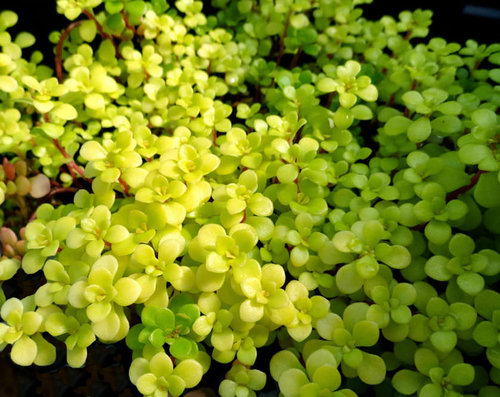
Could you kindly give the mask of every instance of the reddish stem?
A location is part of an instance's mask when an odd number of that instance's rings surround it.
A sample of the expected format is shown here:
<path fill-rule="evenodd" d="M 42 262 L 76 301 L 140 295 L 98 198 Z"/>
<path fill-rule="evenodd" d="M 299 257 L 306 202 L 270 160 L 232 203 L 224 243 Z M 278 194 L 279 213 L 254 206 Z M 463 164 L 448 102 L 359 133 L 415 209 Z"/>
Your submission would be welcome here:
<path fill-rule="evenodd" d="M 300 46 L 294 56 L 290 65 L 290 69 L 292 69 L 297 66 L 299 60 L 302 52 L 302 48 Z"/>
<path fill-rule="evenodd" d="M 131 30 L 135 35 L 136 31 L 133 25 L 132 26 L 126 14 L 125 9 L 122 9 L 121 11 L 125 25 L 127 28 L 127 29 Z"/>
<path fill-rule="evenodd" d="M 129 187 L 127 183 L 123 180 L 121 176 L 120 176 L 118 180 L 122 187 L 123 187 L 124 193 L 127 196 L 129 196 Z"/>
<path fill-rule="evenodd" d="M 331 91 L 327 99 L 326 108 L 329 109 L 331 105 L 333 98 L 336 92 L 337 91 Z"/>
<path fill-rule="evenodd" d="M 447 194 L 446 201 L 448 202 L 455 199 L 460 195 L 467 192 L 468 191 L 476 185 L 481 175 L 487 172 L 488 171 L 482 170 L 478 170 L 472 177 L 470 183 L 467 185 L 461 187 Z"/>
<path fill-rule="evenodd" d="M 386 105 L 389 107 L 393 105 L 395 98 L 395 93 L 393 93 L 390 98 Z"/>
<path fill-rule="evenodd" d="M 74 179 L 76 179 L 71 171 L 72 169 L 78 173 L 83 179 L 91 183 L 90 179 L 85 177 L 83 169 L 78 165 L 77 165 L 71 157 L 61 145 L 57 139 L 53 139 L 53 142 L 56 147 L 66 160 L 67 159 L 71 159 L 71 161 L 67 163 L 68 168 Z"/>
<path fill-rule="evenodd" d="M 121 56 L 117 45 L 114 40 L 112 36 L 104 31 L 102 26 L 98 21 L 95 16 L 91 11 L 84 9 L 83 8 L 82 13 L 95 23 L 98 31 L 101 36 L 105 39 L 106 39 L 110 40 L 113 45 L 115 49 L 116 56 L 117 58 L 121 58 Z"/>
<path fill-rule="evenodd" d="M 49 198 L 61 193 L 74 193 L 78 191 L 78 189 L 74 187 L 59 187 L 61 188 L 57 188 L 50 191 L 46 197 Z"/>
<path fill-rule="evenodd" d="M 66 28 L 61 35 L 56 47 L 55 64 L 57 77 L 60 84 L 63 80 L 62 60 L 62 56 L 63 46 L 64 42 L 69 35 L 72 30 L 80 25 L 81 25 L 82 21 L 75 21 Z"/>
<path fill-rule="evenodd" d="M 279 65 L 284 54 L 285 45 L 284 41 L 287 35 L 287 31 L 290 23 L 291 11 L 292 13 L 291 7 L 288 12 L 284 28 L 284 31 L 280 39 L 280 46 L 277 61 L 277 66 Z"/>
<path fill-rule="evenodd" d="M 453 200 L 458 198 L 458 196 L 465 193 L 474 187 L 477 183 L 481 175 L 487 172 L 483 170 L 479 170 L 471 177 L 470 183 L 455 190 L 447 194 L 446 198 L 446 202 Z M 428 222 L 411 227 L 412 230 L 420 231 L 424 230 Z"/>
<path fill-rule="evenodd" d="M 213 142 L 214 146 L 217 146 L 216 140 L 217 138 L 217 132 L 215 128 L 213 131 Z"/>

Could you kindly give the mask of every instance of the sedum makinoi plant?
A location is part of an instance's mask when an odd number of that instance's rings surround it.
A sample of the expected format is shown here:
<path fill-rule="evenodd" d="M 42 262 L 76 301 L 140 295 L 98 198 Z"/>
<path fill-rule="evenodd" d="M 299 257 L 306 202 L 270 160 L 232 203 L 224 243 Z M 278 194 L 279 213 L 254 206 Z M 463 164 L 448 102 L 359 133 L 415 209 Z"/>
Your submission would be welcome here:
<path fill-rule="evenodd" d="M 70 20 L 66 29 L 51 33 L 56 68 L 46 66 L 41 52 L 32 49 L 36 39 L 29 33 L 9 34 L 18 17 L 5 9 L 0 14 L 0 119 L 1 283 L 22 283 L 22 274 L 39 275 L 36 291 L 1 298 L 0 345 L 17 365 L 50 365 L 56 360 L 56 346 L 65 346 L 69 366 L 82 367 L 93 344 L 125 341 L 132 353 L 129 378 L 143 396 L 178 396 L 200 384 L 213 361 L 227 365 L 227 376 L 220 375 L 220 396 L 256 396 L 260 390 L 278 388 L 284 397 L 403 395 L 423 397 L 498 396 L 500 392 L 500 140 L 500 44 L 481 45 L 471 40 L 462 45 L 427 36 L 432 13 L 421 9 L 374 21 L 362 18 L 362 5 L 371 0 L 214 0 L 207 2 L 188 0 L 56 0 L 53 5 Z M 260 352 L 273 352 L 264 367 L 256 360 Z"/>

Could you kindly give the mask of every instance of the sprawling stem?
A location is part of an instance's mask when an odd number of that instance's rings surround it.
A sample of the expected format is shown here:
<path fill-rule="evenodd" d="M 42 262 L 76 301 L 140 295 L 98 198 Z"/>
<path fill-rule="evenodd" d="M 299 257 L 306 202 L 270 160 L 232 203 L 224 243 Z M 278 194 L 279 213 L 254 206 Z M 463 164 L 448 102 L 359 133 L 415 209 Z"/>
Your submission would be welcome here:
<path fill-rule="evenodd" d="M 474 187 L 477 183 L 479 179 L 482 174 L 488 172 L 483 170 L 478 170 L 472 177 L 470 183 L 467 185 L 461 187 L 447 194 L 446 201 L 448 202 L 452 200 L 457 199 L 459 195 L 465 193 Z"/>
<path fill-rule="evenodd" d="M 75 162 L 62 146 L 58 140 L 54 138 L 53 142 L 56 147 L 63 156 L 66 159 L 70 159 L 72 160 L 67 163 L 68 168 L 72 174 L 71 170 L 73 170 L 77 172 L 83 179 L 91 183 L 90 179 L 85 177 L 83 169 L 78 165 Z"/>
<path fill-rule="evenodd" d="M 465 193 L 474 187 L 478 182 L 481 175 L 487 172 L 483 170 L 478 170 L 471 178 L 470 183 L 459 188 L 447 194 L 446 198 L 446 202 L 448 202 L 458 198 L 460 195 Z M 411 227 L 412 230 L 422 231 L 428 223 L 424 223 Z"/>
<path fill-rule="evenodd" d="M 113 45 L 115 49 L 116 57 L 121 59 L 121 55 L 119 51 L 118 46 L 114 40 L 112 36 L 104 31 L 102 26 L 91 11 L 83 8 L 82 13 L 86 16 L 96 24 L 96 27 L 100 35 L 105 39 L 106 39 L 110 40 Z"/>
<path fill-rule="evenodd" d="M 64 42 L 67 38 L 72 30 L 81 25 L 82 21 L 75 21 L 69 25 L 63 32 L 60 37 L 56 47 L 55 63 L 56 71 L 57 76 L 59 83 L 63 83 L 62 57 L 63 46 Z"/>
<path fill-rule="evenodd" d="M 125 9 L 122 9 L 121 13 L 122 13 L 124 24 L 125 22 L 125 26 L 135 34 L 136 32 L 134 26 L 132 25 L 131 24 L 126 14 Z"/>
<path fill-rule="evenodd" d="M 118 180 L 121 186 L 123 187 L 124 193 L 127 196 L 129 196 L 129 187 L 127 183 L 123 180 L 121 176 L 120 176 Z"/>
<path fill-rule="evenodd" d="M 284 54 L 285 44 L 284 40 L 285 40 L 290 22 L 291 12 L 292 12 L 291 7 L 288 12 L 285 24 L 283 33 L 280 39 L 280 44 L 278 56 L 277 61 L 277 65 L 279 65 Z"/>
<path fill-rule="evenodd" d="M 54 196 L 58 194 L 67 193 L 74 193 L 78 191 L 78 189 L 74 187 L 59 187 L 52 190 L 48 193 L 46 197 L 48 198 L 52 198 Z"/>

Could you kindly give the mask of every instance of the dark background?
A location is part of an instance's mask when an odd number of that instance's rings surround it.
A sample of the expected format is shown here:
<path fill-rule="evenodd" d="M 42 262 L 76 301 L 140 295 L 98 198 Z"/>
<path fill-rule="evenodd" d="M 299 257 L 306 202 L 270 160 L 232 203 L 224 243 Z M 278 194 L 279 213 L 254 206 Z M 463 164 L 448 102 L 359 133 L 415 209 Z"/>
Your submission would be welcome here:
<path fill-rule="evenodd" d="M 130 397 L 138 395 L 136 390 L 128 381 L 128 368 L 131 357 L 123 342 L 109 346 L 101 345 L 93 346 L 90 350 L 86 366 L 82 369 L 72 369 L 64 365 L 65 355 L 63 351 L 58 351 L 58 360 L 54 365 L 47 368 L 37 367 L 21 368 L 11 363 L 7 350 L 0 354 L 0 397 L 37 396 L 50 397 L 54 396 L 67 397 L 87 396 L 94 397 Z M 430 28 L 430 37 L 442 37 L 449 41 L 455 41 L 463 45 L 467 39 L 474 39 L 480 43 L 489 44 L 500 41 L 500 0 L 494 0 L 375 0 L 372 4 L 363 6 L 364 16 L 370 19 L 377 19 L 385 15 L 391 15 L 396 18 L 401 10 L 422 8 L 434 10 L 433 23 Z M 56 0 L 0 0 L 0 11 L 8 9 L 15 11 L 19 16 L 19 21 L 12 32 L 27 31 L 33 33 L 37 39 L 36 48 L 42 50 L 46 57 L 44 63 L 53 65 L 53 46 L 48 39 L 49 33 L 54 30 L 60 30 L 68 26 L 68 21 L 56 12 Z M 259 354 L 258 367 L 265 370 L 272 351 Z M 4 289 L 8 296 L 25 296 L 16 291 Z M 214 363 L 212 373 L 222 372 L 220 366 Z M 220 376 L 210 377 L 216 388 Z M 259 396 L 274 396 L 275 392 L 259 393 Z M 12 285 L 15 289 L 20 287 Z"/>

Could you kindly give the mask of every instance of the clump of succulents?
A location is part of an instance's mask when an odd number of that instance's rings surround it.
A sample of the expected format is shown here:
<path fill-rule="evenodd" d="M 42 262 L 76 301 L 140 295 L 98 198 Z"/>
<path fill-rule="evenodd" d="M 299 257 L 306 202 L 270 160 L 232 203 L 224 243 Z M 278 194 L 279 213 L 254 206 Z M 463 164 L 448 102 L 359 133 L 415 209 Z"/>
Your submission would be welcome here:
<path fill-rule="evenodd" d="M 374 21 L 363 18 L 361 5 L 372 0 L 212 0 L 210 5 L 194 0 L 57 0 L 57 10 L 71 21 L 66 29 L 49 36 L 55 46 L 55 71 L 44 65 L 40 51 L 24 52 L 36 42 L 30 33 L 9 34 L 18 17 L 11 11 L 0 12 L 0 198 L 2 214 L 0 280 L 5 283 L 21 272 L 42 275 L 34 295 L 2 297 L 0 343 L 17 365 L 51 365 L 56 359 L 56 344 L 65 344 L 69 366 L 82 367 L 93 344 L 125 341 L 133 353 L 129 379 L 144 396 L 178 396 L 201 383 L 213 360 L 229 366 L 218 391 L 222 397 L 253 396 L 274 381 L 283 396 L 417 395 L 423 397 L 496 396 L 500 394 L 500 214 L 500 44 L 480 45 L 471 39 L 463 47 L 440 38 L 426 39 L 432 12 L 418 10 Z M 268 345 L 277 351 L 266 368 L 255 366 L 259 350 Z"/>

